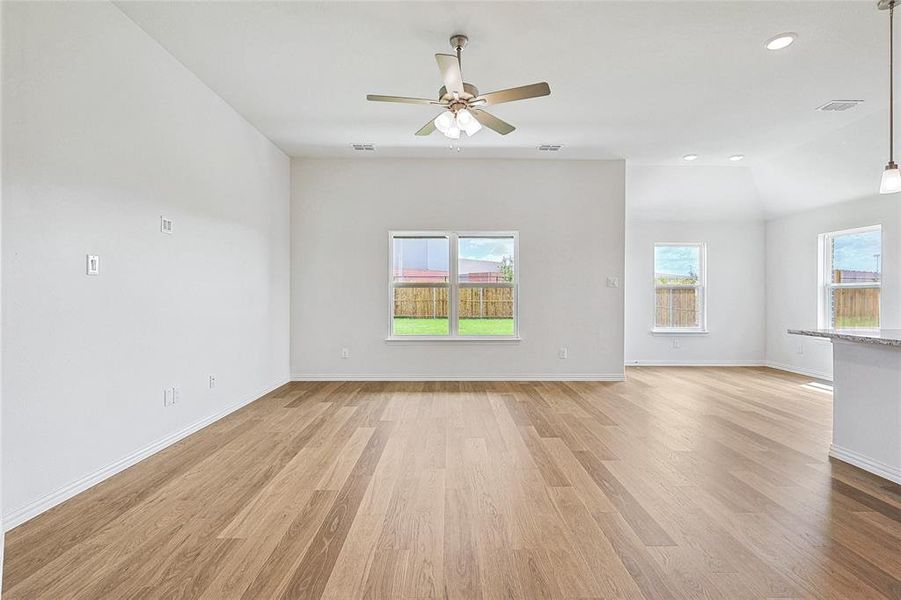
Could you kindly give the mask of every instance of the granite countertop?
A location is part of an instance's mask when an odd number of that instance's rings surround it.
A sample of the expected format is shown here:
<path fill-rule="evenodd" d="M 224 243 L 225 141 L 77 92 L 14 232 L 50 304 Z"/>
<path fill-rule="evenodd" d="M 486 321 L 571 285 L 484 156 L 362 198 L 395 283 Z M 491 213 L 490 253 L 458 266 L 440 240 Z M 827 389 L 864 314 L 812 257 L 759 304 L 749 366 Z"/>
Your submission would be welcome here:
<path fill-rule="evenodd" d="M 881 329 L 877 330 L 849 329 L 788 329 L 787 332 L 791 334 L 832 339 L 869 344 L 901 347 L 901 329 Z"/>

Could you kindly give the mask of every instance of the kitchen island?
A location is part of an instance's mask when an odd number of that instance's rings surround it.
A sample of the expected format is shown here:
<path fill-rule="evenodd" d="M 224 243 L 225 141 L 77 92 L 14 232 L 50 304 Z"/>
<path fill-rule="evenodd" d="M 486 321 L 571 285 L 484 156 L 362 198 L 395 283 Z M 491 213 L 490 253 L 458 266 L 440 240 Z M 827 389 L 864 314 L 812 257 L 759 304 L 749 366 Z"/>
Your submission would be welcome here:
<path fill-rule="evenodd" d="M 833 439 L 829 455 L 895 482 L 901 484 L 901 329 L 865 330 L 803 329 L 788 329 L 789 334 L 826 338 L 833 342 Z"/>

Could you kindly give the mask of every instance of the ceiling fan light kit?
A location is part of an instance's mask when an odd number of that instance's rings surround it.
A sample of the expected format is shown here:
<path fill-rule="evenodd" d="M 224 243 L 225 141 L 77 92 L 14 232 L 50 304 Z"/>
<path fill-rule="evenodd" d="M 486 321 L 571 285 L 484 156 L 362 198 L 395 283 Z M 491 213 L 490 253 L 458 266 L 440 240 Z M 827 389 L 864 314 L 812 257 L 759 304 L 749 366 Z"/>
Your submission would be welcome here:
<path fill-rule="evenodd" d="M 443 107 L 442 113 L 424 125 L 415 135 L 426 136 L 437 130 L 450 139 L 459 139 L 464 132 L 467 136 L 476 135 L 484 126 L 502 135 L 506 135 L 515 130 L 515 127 L 485 111 L 482 107 L 519 100 L 550 95 L 549 85 L 544 82 L 502 90 L 481 95 L 475 86 L 462 80 L 462 51 L 468 43 L 468 36 L 456 34 L 449 39 L 456 55 L 442 54 L 435 55 L 444 84 L 439 91 L 437 101 L 431 99 L 367 94 L 367 101 L 436 105 Z"/>
<path fill-rule="evenodd" d="M 434 121 L 435 126 L 439 132 L 452 139 L 459 139 L 461 132 L 465 132 L 467 136 L 471 136 L 481 130 L 482 126 L 469 110 L 465 108 L 461 108 L 455 113 L 449 110 L 441 113 Z"/>

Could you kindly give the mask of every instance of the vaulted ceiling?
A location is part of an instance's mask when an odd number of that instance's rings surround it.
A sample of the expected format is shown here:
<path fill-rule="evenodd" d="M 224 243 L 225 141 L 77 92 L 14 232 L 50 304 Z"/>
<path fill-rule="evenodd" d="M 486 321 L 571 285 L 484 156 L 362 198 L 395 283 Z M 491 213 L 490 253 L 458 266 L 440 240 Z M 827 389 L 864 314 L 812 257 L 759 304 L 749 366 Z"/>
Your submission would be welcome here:
<path fill-rule="evenodd" d="M 338 2 L 162 2 L 118 2 L 132 19 L 283 150 L 293 156 L 356 156 L 349 146 L 355 142 L 375 143 L 378 157 L 540 158 L 538 144 L 564 144 L 563 152 L 551 156 L 568 159 L 626 158 L 630 212 L 637 217 L 722 219 L 772 216 L 874 194 L 887 153 L 887 14 L 876 9 L 875 2 L 429 2 L 350 3 Z M 412 134 L 437 112 L 432 107 L 366 102 L 367 92 L 432 97 L 441 85 L 433 54 L 450 51 L 448 36 L 459 31 L 471 37 L 463 58 L 464 79 L 487 91 L 547 80 L 553 92 L 549 97 L 496 106 L 492 112 L 519 128 L 504 138 L 487 130 L 461 142 L 462 152 L 449 152 L 449 142 L 437 133 L 425 139 Z M 777 53 L 764 49 L 765 40 L 783 31 L 798 32 L 797 42 Z M 833 99 L 864 100 L 863 104 L 846 112 L 820 112 L 815 108 Z M 688 152 L 701 155 L 689 164 L 680 158 Z M 733 153 L 747 156 L 741 163 L 727 160 Z"/>

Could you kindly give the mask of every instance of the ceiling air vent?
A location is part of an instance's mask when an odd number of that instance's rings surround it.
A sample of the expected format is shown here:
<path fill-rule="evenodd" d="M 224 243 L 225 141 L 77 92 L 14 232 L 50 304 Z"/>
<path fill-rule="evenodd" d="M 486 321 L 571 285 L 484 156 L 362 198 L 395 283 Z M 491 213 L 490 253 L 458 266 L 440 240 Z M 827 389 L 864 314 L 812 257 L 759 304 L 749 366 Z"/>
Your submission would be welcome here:
<path fill-rule="evenodd" d="M 375 151 L 374 144 L 368 143 L 353 143 L 352 147 L 354 151 L 361 151 L 370 152 Z"/>
<path fill-rule="evenodd" d="M 562 150 L 563 146 L 554 144 L 543 144 L 538 146 L 538 150 L 541 152 L 558 152 Z"/>
<path fill-rule="evenodd" d="M 816 108 L 817 111 L 830 112 L 839 112 L 848 110 L 855 107 L 863 102 L 862 100 L 833 100 L 823 105 Z"/>

